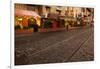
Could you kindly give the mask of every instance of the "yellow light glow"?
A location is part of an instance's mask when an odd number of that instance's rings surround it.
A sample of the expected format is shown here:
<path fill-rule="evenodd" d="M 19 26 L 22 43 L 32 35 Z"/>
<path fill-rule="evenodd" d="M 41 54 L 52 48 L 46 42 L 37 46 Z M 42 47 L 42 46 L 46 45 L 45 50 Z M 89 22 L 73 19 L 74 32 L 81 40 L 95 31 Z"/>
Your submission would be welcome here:
<path fill-rule="evenodd" d="M 17 20 L 21 21 L 24 19 L 20 18 Z"/>

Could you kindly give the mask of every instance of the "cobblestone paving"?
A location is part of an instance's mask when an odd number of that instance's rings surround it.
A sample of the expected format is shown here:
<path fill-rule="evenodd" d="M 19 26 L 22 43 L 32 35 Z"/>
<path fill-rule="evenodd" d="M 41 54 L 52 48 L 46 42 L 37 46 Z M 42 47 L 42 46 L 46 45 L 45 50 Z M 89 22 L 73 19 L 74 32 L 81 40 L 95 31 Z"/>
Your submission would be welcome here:
<path fill-rule="evenodd" d="M 78 51 L 74 54 L 72 58 L 70 58 L 71 60 L 69 61 L 73 61 L 71 62 L 76 61 L 89 61 L 94 60 L 94 42 L 93 37 L 94 39 L 94 34 L 91 34 L 87 41 L 85 42 L 79 50 L 80 51 Z"/>
<path fill-rule="evenodd" d="M 67 31 L 66 30 L 62 31 L 53 32 L 41 33 L 33 33 L 33 34 L 29 36 L 15 37 L 15 63 L 16 65 L 33 64 L 51 63 L 67 62 L 78 61 L 83 61 L 92 60 L 94 59 L 94 55 L 93 51 L 94 47 L 92 46 L 94 46 L 93 41 L 93 28 L 85 28 L 83 29 L 78 29 Z"/>

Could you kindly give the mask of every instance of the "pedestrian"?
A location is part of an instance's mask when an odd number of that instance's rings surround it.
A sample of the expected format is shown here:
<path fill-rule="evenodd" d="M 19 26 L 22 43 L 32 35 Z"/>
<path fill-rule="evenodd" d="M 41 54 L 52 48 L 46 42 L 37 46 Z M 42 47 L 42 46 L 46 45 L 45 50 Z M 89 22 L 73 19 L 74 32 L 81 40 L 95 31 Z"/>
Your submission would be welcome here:
<path fill-rule="evenodd" d="M 65 25 L 67 32 L 69 29 L 69 24 L 67 19 L 65 19 Z"/>
<path fill-rule="evenodd" d="M 38 26 L 35 19 L 34 18 L 34 22 L 33 26 L 34 32 L 38 32 Z"/>
<path fill-rule="evenodd" d="M 69 27 L 67 23 L 66 28 L 68 32 Z"/>

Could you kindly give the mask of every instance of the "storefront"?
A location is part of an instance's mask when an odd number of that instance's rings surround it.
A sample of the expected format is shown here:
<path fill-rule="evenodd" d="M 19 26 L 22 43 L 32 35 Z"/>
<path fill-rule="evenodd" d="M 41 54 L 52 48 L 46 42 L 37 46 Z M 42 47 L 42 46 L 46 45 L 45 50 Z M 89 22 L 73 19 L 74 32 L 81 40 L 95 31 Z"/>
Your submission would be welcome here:
<path fill-rule="evenodd" d="M 41 22 L 41 17 L 36 13 L 34 11 L 30 11 L 26 10 L 15 9 L 15 27 L 16 31 L 18 29 L 29 29 L 31 27 L 28 25 L 33 24 L 34 24 L 35 21 L 39 27 Z"/>
<path fill-rule="evenodd" d="M 48 17 L 46 18 L 41 18 L 41 29 L 46 31 L 50 30 L 48 31 L 55 31 L 59 28 L 64 28 L 65 26 L 65 22 L 63 17 L 61 17 L 54 13 L 50 13 Z"/>

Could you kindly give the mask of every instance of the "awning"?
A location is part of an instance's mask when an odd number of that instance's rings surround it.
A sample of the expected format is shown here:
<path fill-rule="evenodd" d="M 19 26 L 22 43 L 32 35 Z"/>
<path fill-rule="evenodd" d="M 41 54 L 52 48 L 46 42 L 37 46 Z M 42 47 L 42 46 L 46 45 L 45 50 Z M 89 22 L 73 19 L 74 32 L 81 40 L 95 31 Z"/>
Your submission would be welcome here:
<path fill-rule="evenodd" d="M 55 19 L 56 19 L 60 16 L 58 14 L 54 13 L 49 13 L 48 18 Z"/>
<path fill-rule="evenodd" d="M 49 18 L 56 19 L 61 18 L 59 19 L 64 19 L 66 17 L 63 15 L 59 15 L 56 13 L 50 13 L 48 17 Z"/>
<path fill-rule="evenodd" d="M 24 10 L 19 9 L 15 9 L 15 15 L 18 16 L 30 16 L 37 17 L 41 18 L 41 16 L 39 16 L 36 12 L 32 11 Z"/>

